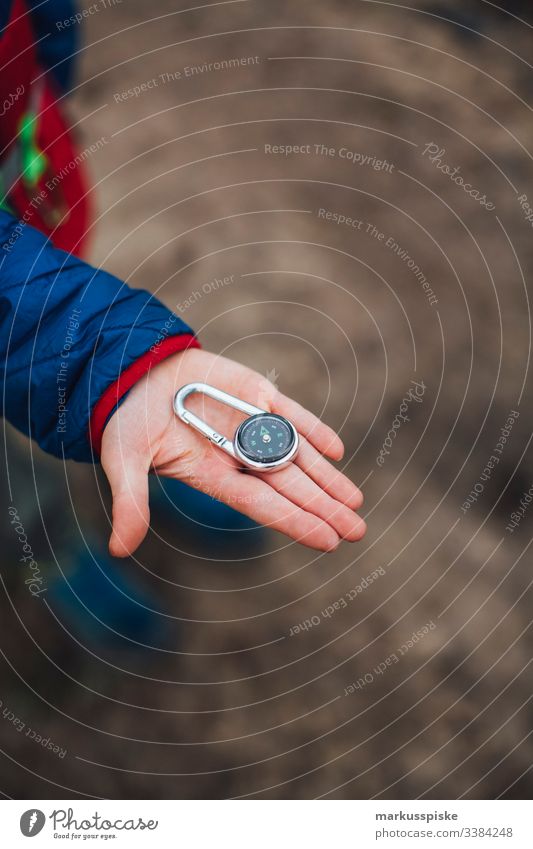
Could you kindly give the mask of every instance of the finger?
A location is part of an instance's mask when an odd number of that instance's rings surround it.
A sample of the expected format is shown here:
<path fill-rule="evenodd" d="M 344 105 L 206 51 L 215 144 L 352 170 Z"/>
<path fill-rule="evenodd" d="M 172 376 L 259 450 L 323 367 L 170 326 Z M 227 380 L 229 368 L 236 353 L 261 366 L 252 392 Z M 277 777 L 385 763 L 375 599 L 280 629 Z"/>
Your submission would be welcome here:
<path fill-rule="evenodd" d="M 191 484 L 202 491 L 223 502 L 257 522 L 285 534 L 292 539 L 309 547 L 324 551 L 334 551 L 339 545 L 339 536 L 329 524 L 315 515 L 300 508 L 258 478 L 235 470 L 225 475 L 223 479 L 214 482 L 196 477 Z"/>
<path fill-rule="evenodd" d="M 331 496 L 354 510 L 358 510 L 362 505 L 364 500 L 362 492 L 349 478 L 334 467 L 303 437 L 300 441 L 300 449 L 294 462 L 320 487 Z"/>
<path fill-rule="evenodd" d="M 304 510 L 327 522 L 337 533 L 342 538 L 353 542 L 360 540 L 366 531 L 366 523 L 354 511 L 325 492 L 316 484 L 300 468 L 292 464 L 285 469 L 269 474 L 264 478 L 267 483 L 279 493 Z"/>
<path fill-rule="evenodd" d="M 332 428 L 322 422 L 312 413 L 304 408 L 297 402 L 278 392 L 272 401 L 272 411 L 277 413 L 292 421 L 299 433 L 305 437 L 322 453 L 334 460 L 341 460 L 344 453 L 344 446 L 342 441 Z"/>
<path fill-rule="evenodd" d="M 143 461 L 136 455 L 124 457 L 119 453 L 106 461 L 102 455 L 102 463 L 111 487 L 113 501 L 112 512 L 112 522 L 113 526 L 109 544 L 110 553 L 116 557 L 126 557 L 132 554 L 142 542 L 148 530 L 150 517 L 148 495 L 148 469 Z"/>

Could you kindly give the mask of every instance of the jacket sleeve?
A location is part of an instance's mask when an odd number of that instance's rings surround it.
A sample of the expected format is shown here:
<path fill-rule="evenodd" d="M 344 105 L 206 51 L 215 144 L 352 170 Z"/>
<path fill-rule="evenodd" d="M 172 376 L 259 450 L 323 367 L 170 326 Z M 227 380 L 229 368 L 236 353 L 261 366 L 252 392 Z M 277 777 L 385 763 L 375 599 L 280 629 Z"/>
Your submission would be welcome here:
<path fill-rule="evenodd" d="M 0 369 L 3 415 L 18 429 L 37 441 L 44 450 L 59 457 L 92 462 L 97 458 L 105 424 L 133 384 L 156 363 L 175 352 L 199 344 L 186 324 L 148 292 L 131 288 L 117 278 L 57 249 L 38 231 L 0 210 Z"/>

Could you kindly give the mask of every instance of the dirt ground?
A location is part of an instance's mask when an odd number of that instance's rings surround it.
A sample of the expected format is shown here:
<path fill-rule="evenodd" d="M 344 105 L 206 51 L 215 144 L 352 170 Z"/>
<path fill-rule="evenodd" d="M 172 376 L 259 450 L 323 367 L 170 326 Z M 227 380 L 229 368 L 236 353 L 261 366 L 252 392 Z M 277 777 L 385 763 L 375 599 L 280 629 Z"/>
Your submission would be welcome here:
<path fill-rule="evenodd" d="M 61 758 L 4 719 L 0 724 L 3 792 L 13 797 L 206 798 L 434 798 L 525 797 L 531 795 L 531 516 L 520 504 L 533 482 L 529 404 L 531 226 L 524 206 L 532 172 L 530 26 L 486 3 L 299 2 L 295 0 L 239 0 L 187 11 L 192 4 L 165 0 L 150 8 L 141 0 L 124 0 L 86 18 L 78 88 L 67 106 L 82 148 L 103 139 L 88 163 L 94 183 L 95 222 L 90 259 L 131 283 L 152 290 L 196 329 L 204 346 L 257 368 L 339 431 L 347 446 L 343 469 L 364 488 L 368 533 L 363 543 L 321 556 L 269 532 L 256 550 L 244 540 L 231 555 L 155 510 L 153 529 L 134 559 L 114 568 L 147 595 L 164 627 L 159 644 L 146 624 L 152 650 L 65 625 L 61 607 L 34 605 L 12 567 L 17 554 L 8 525 L 2 529 L 2 706 L 67 751 Z M 7 464 L 39 559 L 52 581 L 72 569 L 72 545 L 105 548 L 109 499 L 103 476 L 89 467 L 58 464 L 10 433 Z M 525 16 L 524 5 L 507 9 Z"/>

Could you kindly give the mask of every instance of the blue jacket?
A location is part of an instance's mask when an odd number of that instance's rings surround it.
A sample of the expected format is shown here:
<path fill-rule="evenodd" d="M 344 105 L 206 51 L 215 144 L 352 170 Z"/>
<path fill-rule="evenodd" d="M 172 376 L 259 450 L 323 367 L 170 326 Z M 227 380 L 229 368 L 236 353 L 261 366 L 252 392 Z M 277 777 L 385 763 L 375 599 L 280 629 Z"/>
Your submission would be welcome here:
<path fill-rule="evenodd" d="M 182 348 L 189 340 L 190 329 L 149 292 L 131 288 L 105 271 L 97 270 L 80 260 L 55 248 L 36 230 L 0 210 L 0 373 L 3 415 L 17 428 L 38 442 L 44 450 L 57 456 L 87 461 L 95 460 L 88 438 L 88 425 L 96 403 L 121 374 L 151 349 L 157 354 L 165 340 L 187 334 L 183 339 L 176 339 L 175 350 Z"/>
<path fill-rule="evenodd" d="M 44 450 L 58 456 L 84 461 L 95 461 L 94 451 L 89 440 L 89 421 L 98 406 L 100 431 L 129 388 L 152 363 L 193 342 L 189 328 L 150 293 L 132 288 L 104 271 L 95 269 L 75 257 L 55 248 L 40 232 L 0 209 L 0 376 L 2 391 L 2 414 L 17 428 L 38 442 Z M 27 0 L 41 51 L 41 61 L 50 71 L 63 89 L 68 87 L 78 27 L 73 25 L 59 35 L 54 22 L 69 17 L 75 9 L 71 0 Z M 11 0 L 0 0 L 0 35 L 9 18 Z M 120 376 L 122 387 L 112 396 Z"/>

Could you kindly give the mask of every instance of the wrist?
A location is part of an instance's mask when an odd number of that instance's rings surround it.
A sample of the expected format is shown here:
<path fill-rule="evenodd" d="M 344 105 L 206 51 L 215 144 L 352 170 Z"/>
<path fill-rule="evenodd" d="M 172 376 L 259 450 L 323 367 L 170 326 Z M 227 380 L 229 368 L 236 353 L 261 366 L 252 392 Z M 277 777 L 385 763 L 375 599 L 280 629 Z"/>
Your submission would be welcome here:
<path fill-rule="evenodd" d="M 172 355 L 189 349 L 201 347 L 199 341 L 191 334 L 179 334 L 165 339 L 153 345 L 121 373 L 115 382 L 110 385 L 101 395 L 94 408 L 90 419 L 88 436 L 92 451 L 99 458 L 104 430 L 110 418 L 135 384 L 156 366 Z"/>

